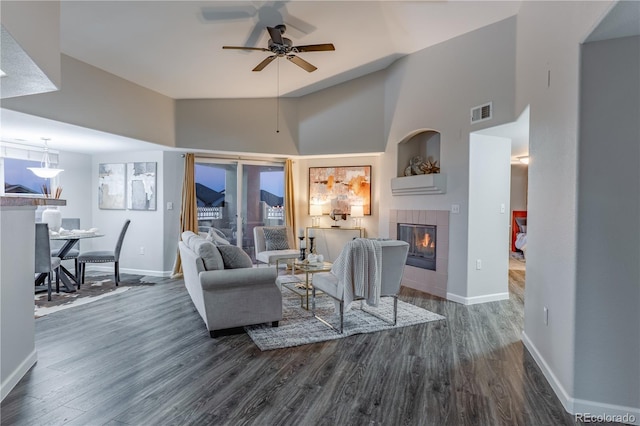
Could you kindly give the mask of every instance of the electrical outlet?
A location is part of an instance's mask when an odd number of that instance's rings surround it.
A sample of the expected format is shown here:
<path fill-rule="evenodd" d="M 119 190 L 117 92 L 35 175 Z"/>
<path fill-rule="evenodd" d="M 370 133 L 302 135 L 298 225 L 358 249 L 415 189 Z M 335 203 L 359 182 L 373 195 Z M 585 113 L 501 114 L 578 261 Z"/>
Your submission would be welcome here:
<path fill-rule="evenodd" d="M 167 210 L 173 210 L 173 202 L 167 202 Z"/>
<path fill-rule="evenodd" d="M 460 205 L 458 204 L 452 204 L 451 207 L 451 212 L 454 214 L 459 214 L 460 212 Z"/>
<path fill-rule="evenodd" d="M 547 307 L 546 306 L 543 308 L 544 318 L 544 324 L 547 325 L 548 325 L 549 316 L 549 312 Z"/>
<path fill-rule="evenodd" d="M 477 259 L 476 262 L 476 268 L 477 270 L 481 270 L 482 268 L 482 263 L 481 259 Z"/>
<path fill-rule="evenodd" d="M 145 253 L 145 249 L 142 245 L 139 249 L 139 253 L 140 255 L 144 255 Z"/>

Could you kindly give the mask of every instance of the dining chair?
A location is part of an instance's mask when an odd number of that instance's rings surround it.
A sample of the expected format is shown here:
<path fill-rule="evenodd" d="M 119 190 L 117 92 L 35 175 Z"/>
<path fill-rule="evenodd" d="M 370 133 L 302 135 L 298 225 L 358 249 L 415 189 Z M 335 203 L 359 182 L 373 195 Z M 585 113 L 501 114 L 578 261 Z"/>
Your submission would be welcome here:
<path fill-rule="evenodd" d="M 60 260 L 74 260 L 75 265 L 75 275 L 77 278 L 79 271 L 79 266 L 77 258 L 78 258 L 80 250 L 80 241 Z M 80 229 L 80 218 L 62 218 L 61 227 L 66 230 Z M 51 241 L 51 256 L 56 256 L 60 249 L 64 246 L 65 242 L 63 241 Z"/>
<path fill-rule="evenodd" d="M 40 274 L 47 274 L 47 292 L 48 296 L 47 300 L 51 302 L 51 295 L 52 291 L 51 282 L 51 273 L 55 271 L 56 289 L 56 293 L 59 293 L 60 269 L 59 271 L 61 260 L 59 257 L 52 257 L 51 254 L 48 225 L 45 223 L 36 223 L 35 236 L 35 273 Z"/>
<path fill-rule="evenodd" d="M 119 270 L 119 258 L 124 238 L 131 221 L 127 219 L 122 228 L 115 247 L 114 251 L 91 251 L 82 253 L 77 257 L 80 268 L 79 284 L 84 284 L 85 278 L 86 263 L 114 263 L 114 278 L 115 284 L 117 287 L 120 279 Z"/>

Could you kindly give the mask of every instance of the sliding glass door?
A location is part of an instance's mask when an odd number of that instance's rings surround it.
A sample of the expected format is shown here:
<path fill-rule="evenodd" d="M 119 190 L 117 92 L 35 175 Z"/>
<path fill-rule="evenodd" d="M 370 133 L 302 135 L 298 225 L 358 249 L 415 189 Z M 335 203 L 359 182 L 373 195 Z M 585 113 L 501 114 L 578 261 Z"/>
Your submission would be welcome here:
<path fill-rule="evenodd" d="M 231 243 L 240 246 L 254 259 L 254 249 L 253 230 L 255 226 L 284 224 L 284 166 L 280 163 L 275 163 L 240 161 L 229 161 L 213 159 L 196 159 L 195 175 L 199 225 L 203 229 L 214 228 L 214 231 Z"/>

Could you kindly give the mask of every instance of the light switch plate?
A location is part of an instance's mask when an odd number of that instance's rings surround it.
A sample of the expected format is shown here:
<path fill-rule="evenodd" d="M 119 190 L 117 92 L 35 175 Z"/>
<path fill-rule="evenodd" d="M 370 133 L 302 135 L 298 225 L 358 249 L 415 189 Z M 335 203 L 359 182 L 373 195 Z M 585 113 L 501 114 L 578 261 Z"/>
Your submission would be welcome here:
<path fill-rule="evenodd" d="M 452 204 L 451 207 L 451 212 L 454 214 L 459 214 L 460 212 L 460 205 L 458 204 Z"/>

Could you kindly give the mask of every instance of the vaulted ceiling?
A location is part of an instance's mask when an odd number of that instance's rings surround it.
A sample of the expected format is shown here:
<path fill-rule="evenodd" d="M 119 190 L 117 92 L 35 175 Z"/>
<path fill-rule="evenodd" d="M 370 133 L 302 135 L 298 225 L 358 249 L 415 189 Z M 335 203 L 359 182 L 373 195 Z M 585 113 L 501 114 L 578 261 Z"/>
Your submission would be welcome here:
<path fill-rule="evenodd" d="M 269 2 L 173 1 L 62 1 L 61 6 L 61 49 L 63 53 L 175 99 L 196 98 L 247 98 L 276 97 L 279 77 L 279 95 L 301 95 L 382 69 L 398 58 L 514 15 L 519 10 L 520 2 L 436 1 L 273 1 Z M 259 73 L 251 70 L 271 52 L 223 50 L 222 45 L 267 47 L 269 37 L 265 27 L 283 23 L 287 26 L 286 36 L 296 45 L 334 43 L 336 51 L 330 52 L 306 52 L 297 55 L 319 68 L 311 74 L 282 58 L 272 63 Z"/>

